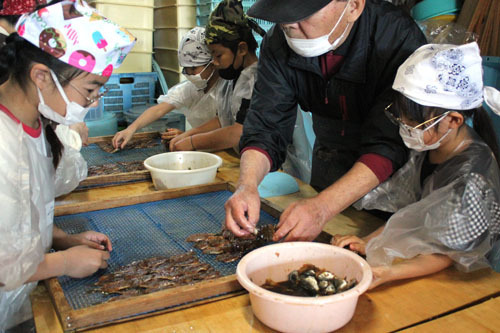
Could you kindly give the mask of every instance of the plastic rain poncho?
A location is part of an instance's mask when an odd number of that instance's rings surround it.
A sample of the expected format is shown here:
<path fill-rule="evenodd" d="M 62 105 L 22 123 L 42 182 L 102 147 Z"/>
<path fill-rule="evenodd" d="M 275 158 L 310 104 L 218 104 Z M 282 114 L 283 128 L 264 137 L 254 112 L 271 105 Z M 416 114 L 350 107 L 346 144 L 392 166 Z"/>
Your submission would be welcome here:
<path fill-rule="evenodd" d="M 467 148 L 447 161 L 438 165 L 432 174 L 426 178 L 422 189 L 420 181 L 421 168 L 426 154 L 412 151 L 409 161 L 388 180 L 380 185 L 356 203 L 356 208 L 377 209 L 395 213 L 388 221 L 380 235 L 369 241 L 366 247 L 367 260 L 372 266 L 390 265 L 395 258 L 412 258 L 420 254 L 445 254 L 453 260 L 457 269 L 466 272 L 494 265 L 493 258 L 498 256 L 498 246 L 500 230 L 500 190 L 499 169 L 496 161 L 488 146 L 467 126 L 473 139 L 463 143 Z M 493 245 L 497 249 L 491 252 Z"/>
<path fill-rule="evenodd" d="M 216 116 L 216 93 L 220 85 L 225 81 L 219 78 L 216 83 L 206 93 L 202 90 L 198 90 L 190 81 L 184 81 L 176 85 L 169 89 L 167 95 L 163 95 L 158 98 L 158 103 L 165 102 L 175 106 L 180 111 L 185 115 L 187 120 L 192 127 L 197 127 L 212 119 Z"/>
<path fill-rule="evenodd" d="M 218 116 L 221 127 L 227 127 L 232 125 L 235 123 L 237 114 L 240 109 L 243 98 L 244 99 L 250 100 L 252 95 L 255 82 L 257 78 L 257 62 L 242 70 L 239 77 L 236 81 L 232 80 L 224 80 L 224 84 L 219 86 L 216 96 L 217 108 Z"/>
<path fill-rule="evenodd" d="M 44 132 L 37 138 L 30 137 L 23 129 L 22 125 L 15 121 L 4 112 L 0 112 L 0 132 L 2 136 L 0 144 L 0 208 L 2 215 L 0 222 L 0 301 L 0 331 L 15 325 L 32 317 L 29 294 L 35 288 L 36 283 L 24 284 L 36 271 L 39 264 L 43 261 L 45 253 L 51 248 L 54 210 L 54 200 L 56 193 L 63 194 L 72 190 L 87 176 L 87 164 L 80 154 L 75 132 L 62 127 L 55 132 L 64 144 L 64 151 L 56 174 L 54 170 L 49 145 L 45 138 Z"/>

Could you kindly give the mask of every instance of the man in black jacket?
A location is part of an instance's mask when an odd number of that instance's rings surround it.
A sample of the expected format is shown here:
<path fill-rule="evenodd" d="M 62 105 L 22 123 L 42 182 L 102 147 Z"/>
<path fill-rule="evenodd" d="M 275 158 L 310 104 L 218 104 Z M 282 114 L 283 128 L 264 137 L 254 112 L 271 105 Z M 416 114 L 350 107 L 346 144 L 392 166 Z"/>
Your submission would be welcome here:
<path fill-rule="evenodd" d="M 294 203 L 283 212 L 274 240 L 312 240 L 320 233 L 325 223 L 386 179 L 406 161 L 407 151 L 398 133 L 398 128 L 384 116 L 384 108 L 391 103 L 393 98 L 392 84 L 398 67 L 415 49 L 426 43 L 425 37 L 411 18 L 391 4 L 381 0 L 259 0 L 248 10 L 248 15 L 277 23 L 267 34 L 261 46 L 257 80 L 241 138 L 241 172 L 236 191 L 226 204 L 226 226 L 239 237 L 254 232 L 259 216 L 260 204 L 257 187 L 267 172 L 279 169 L 285 158 L 287 145 L 291 143 L 296 116 L 296 105 L 312 113 L 316 141 L 314 146 L 311 185 L 321 192 L 315 197 Z"/>

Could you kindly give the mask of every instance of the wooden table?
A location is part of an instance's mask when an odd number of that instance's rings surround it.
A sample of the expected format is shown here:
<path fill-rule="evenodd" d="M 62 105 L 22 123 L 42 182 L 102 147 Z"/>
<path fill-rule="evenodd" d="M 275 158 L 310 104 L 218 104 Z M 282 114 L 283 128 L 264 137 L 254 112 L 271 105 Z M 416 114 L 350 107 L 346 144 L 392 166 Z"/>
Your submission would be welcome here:
<path fill-rule="evenodd" d="M 406 332 L 439 332 L 443 331 L 464 332 L 492 332 L 500 330 L 500 274 L 488 269 L 482 270 L 467 274 L 458 272 L 453 267 L 425 278 L 414 279 L 392 283 L 367 292 L 360 297 L 353 319 L 338 332 L 389 332 L 399 330 Z M 88 332 L 274 332 L 259 321 L 252 313 L 248 295 L 246 294 L 206 304 L 91 330 Z M 86 202 L 98 201 L 142 193 L 152 193 L 155 189 L 150 181 L 132 184 L 94 189 L 72 193 L 57 200 L 55 209 L 63 209 Z M 352 209 L 347 210 L 327 223 L 325 230 L 330 233 L 353 233 L 363 236 L 381 225 L 381 221 L 365 212 L 359 212 Z M 37 332 L 42 333 L 46 332 L 53 333 L 62 332 L 61 326 L 44 285 L 40 284 L 31 297 Z M 236 182 L 239 173 L 239 159 L 226 152 L 219 152 L 224 162 L 218 173 L 219 180 Z M 316 195 L 315 191 L 309 186 L 299 181 L 300 192 L 284 196 L 268 199 L 284 210 L 291 202 Z"/>

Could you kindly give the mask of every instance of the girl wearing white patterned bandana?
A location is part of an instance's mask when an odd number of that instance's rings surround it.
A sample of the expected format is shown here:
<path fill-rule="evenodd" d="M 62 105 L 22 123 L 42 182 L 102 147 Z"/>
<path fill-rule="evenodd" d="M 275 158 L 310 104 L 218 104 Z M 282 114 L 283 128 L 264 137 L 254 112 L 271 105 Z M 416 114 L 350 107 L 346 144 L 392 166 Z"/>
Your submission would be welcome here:
<path fill-rule="evenodd" d="M 16 27 L 17 31 L 9 36 L 4 47 L 0 49 L 0 154 L 0 210 L 2 214 L 0 221 L 0 332 L 24 329 L 17 326 L 33 317 L 28 296 L 39 280 L 65 275 L 78 278 L 87 276 L 106 266 L 112 247 L 111 242 L 106 235 L 90 230 L 79 234 L 69 235 L 53 225 L 55 197 L 72 191 L 87 175 L 87 165 L 79 152 L 82 142 L 77 134 L 73 136 L 67 126 L 83 121 L 88 107 L 96 105 L 101 95 L 98 90 L 106 83 L 114 68 L 119 67 L 136 39 L 124 29 L 106 19 L 81 0 L 58 2 L 24 15 L 19 20 Z M 55 125 L 64 125 L 65 131 L 54 130 Z M 50 248 L 57 251 L 49 253 Z"/>
<path fill-rule="evenodd" d="M 115 148 L 124 148 L 130 140 L 135 132 L 162 117 L 176 108 L 184 113 L 189 124 L 194 128 L 203 124 L 216 116 L 216 110 L 215 93 L 224 80 L 219 80 L 218 72 L 212 63 L 212 57 L 210 51 L 205 43 L 205 27 L 193 27 L 182 39 L 179 45 L 178 57 L 179 65 L 183 67 L 183 73 L 187 80 L 180 83 L 170 88 L 167 94 L 158 97 L 158 104 L 148 109 L 124 130 L 117 133 L 112 141 Z M 161 134 L 162 139 L 168 141 L 180 136 L 184 132 L 174 128 L 168 128 L 166 132 Z"/>
<path fill-rule="evenodd" d="M 425 45 L 415 51 L 399 69 L 393 87 L 399 93 L 394 102 L 386 108 L 386 115 L 400 127 L 400 134 L 407 146 L 413 150 L 407 163 L 390 178 L 357 202 L 357 208 L 378 209 L 394 213 L 384 226 L 364 238 L 336 235 L 332 240 L 332 244 L 365 254 L 372 268 L 374 277 L 371 288 L 390 281 L 421 276 L 434 273 L 453 265 L 459 270 L 467 272 L 487 267 L 500 271 L 500 186 L 497 139 L 488 114 L 481 106 L 484 101 L 495 114 L 500 114 L 500 92 L 493 87 L 483 87 L 481 60 L 477 43 L 465 45 Z"/>

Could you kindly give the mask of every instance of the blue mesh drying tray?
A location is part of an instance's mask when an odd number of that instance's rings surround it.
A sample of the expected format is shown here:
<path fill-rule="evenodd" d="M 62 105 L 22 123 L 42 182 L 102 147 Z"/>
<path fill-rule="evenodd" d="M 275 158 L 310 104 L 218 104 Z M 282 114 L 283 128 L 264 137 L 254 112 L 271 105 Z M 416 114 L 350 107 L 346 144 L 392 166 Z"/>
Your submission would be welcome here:
<path fill-rule="evenodd" d="M 161 143 L 161 139 L 158 132 L 146 132 L 144 133 L 136 133 L 131 139 L 153 139 L 157 140 L 158 145 L 147 148 L 140 148 L 126 149 L 113 153 L 106 152 L 99 147 L 98 143 L 103 142 L 110 142 L 113 136 L 105 136 L 89 138 L 89 145 L 81 148 L 81 154 L 87 162 L 88 166 L 99 166 L 110 163 L 115 165 L 124 172 L 121 173 L 95 176 L 89 177 L 79 184 L 78 189 L 92 188 L 97 187 L 114 185 L 131 182 L 141 181 L 151 179 L 150 174 L 148 170 L 144 170 L 128 172 L 116 162 L 124 162 L 143 161 L 147 158 L 154 155 L 166 152 L 165 146 Z"/>
<path fill-rule="evenodd" d="M 55 225 L 68 233 L 77 233 L 89 230 L 94 230 L 107 234 L 112 242 L 113 250 L 108 261 L 109 267 L 83 279 L 76 279 L 65 277 L 50 279 L 46 283 L 58 314 L 65 330 L 80 330 L 173 310 L 240 294 L 243 290 L 236 279 L 235 274 L 237 263 L 222 263 L 215 260 L 215 255 L 204 254 L 185 239 L 191 234 L 203 232 L 220 232 L 225 216 L 224 204 L 232 193 L 232 187 L 227 183 L 219 183 L 181 189 L 168 190 L 127 198 L 128 205 L 121 199 L 72 207 L 74 213 L 63 215 L 65 210 L 56 210 Z M 221 273 L 221 277 L 216 279 L 164 290 L 153 293 L 105 303 L 111 296 L 93 292 L 95 283 L 101 275 L 111 272 L 118 267 L 134 261 L 156 256 L 169 256 L 184 253 L 193 249 L 200 261 L 208 263 Z M 264 199 L 261 206 L 260 224 L 277 224 L 280 212 Z"/>

